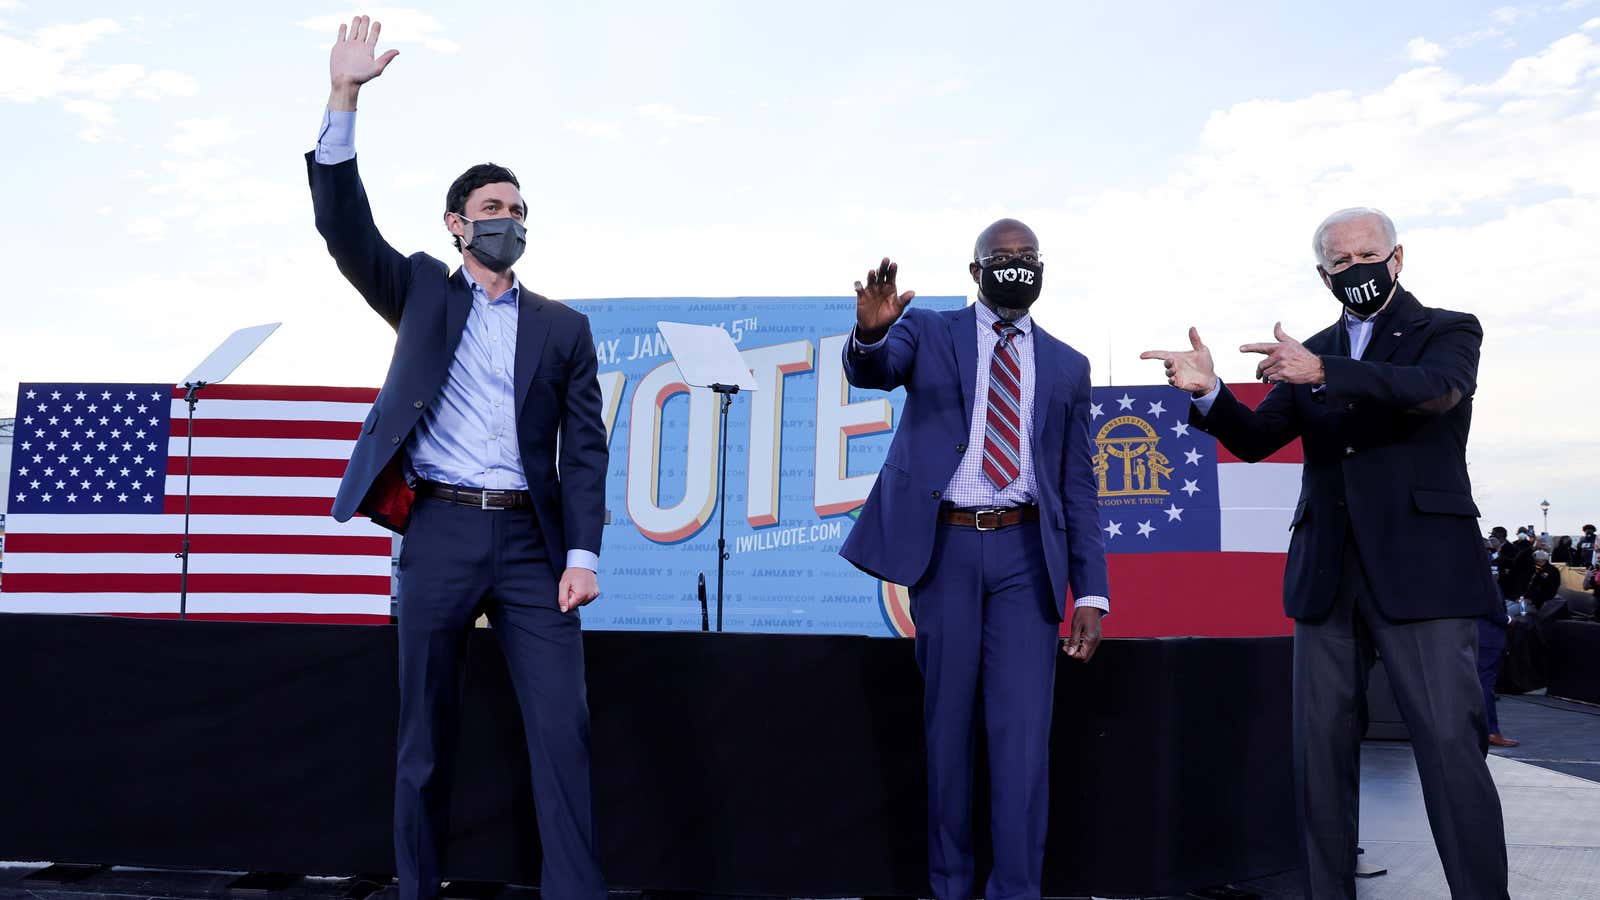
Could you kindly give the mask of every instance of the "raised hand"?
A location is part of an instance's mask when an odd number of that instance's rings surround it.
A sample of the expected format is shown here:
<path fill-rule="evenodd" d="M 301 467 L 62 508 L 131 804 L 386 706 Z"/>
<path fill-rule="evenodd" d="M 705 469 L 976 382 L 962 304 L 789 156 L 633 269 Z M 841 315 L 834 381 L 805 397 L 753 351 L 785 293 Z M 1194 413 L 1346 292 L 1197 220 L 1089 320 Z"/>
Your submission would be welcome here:
<path fill-rule="evenodd" d="M 1140 359 L 1159 359 L 1164 362 L 1168 384 L 1200 397 L 1212 390 L 1217 382 L 1211 352 L 1201 339 L 1196 328 L 1191 327 L 1188 333 L 1192 349 L 1188 351 L 1146 351 L 1140 354 Z"/>
<path fill-rule="evenodd" d="M 330 54 L 330 74 L 332 89 L 330 108 L 337 110 L 353 110 L 359 87 L 381 75 L 391 61 L 398 55 L 399 51 L 391 49 L 380 56 L 376 56 L 376 47 L 382 25 L 366 16 L 356 16 L 348 26 L 340 25 L 338 36 Z"/>
<path fill-rule="evenodd" d="M 1282 383 L 1319 385 L 1325 382 L 1325 373 L 1321 358 L 1306 349 L 1302 343 L 1291 337 L 1283 330 L 1280 322 L 1274 325 L 1275 342 L 1250 343 L 1240 347 L 1240 353 L 1262 353 L 1266 358 L 1259 363 L 1256 372 L 1257 379 L 1272 384 Z"/>
<path fill-rule="evenodd" d="M 860 280 L 854 283 L 857 300 L 857 338 L 864 343 L 874 343 L 885 335 L 890 327 L 900 316 L 916 294 L 913 290 L 899 294 L 896 283 L 897 265 L 888 258 L 884 258 L 877 269 L 867 272 L 865 288 Z"/>

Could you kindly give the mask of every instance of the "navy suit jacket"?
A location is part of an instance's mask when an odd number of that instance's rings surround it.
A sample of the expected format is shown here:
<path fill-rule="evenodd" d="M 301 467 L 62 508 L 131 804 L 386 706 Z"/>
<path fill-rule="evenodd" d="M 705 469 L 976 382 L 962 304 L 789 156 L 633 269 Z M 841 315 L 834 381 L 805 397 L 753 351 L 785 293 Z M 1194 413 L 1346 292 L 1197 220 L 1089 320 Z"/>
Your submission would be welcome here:
<path fill-rule="evenodd" d="M 1349 337 L 1342 320 L 1305 341 L 1305 347 L 1323 358 L 1327 387 L 1314 393 L 1310 386 L 1279 384 L 1253 412 L 1223 387 L 1207 416 L 1192 408 L 1189 422 L 1212 435 L 1245 462 L 1258 462 L 1299 436 L 1304 452 L 1302 487 L 1293 517 L 1284 584 L 1285 612 L 1293 618 L 1315 620 L 1326 616 L 1334 604 L 1347 528 L 1351 531 L 1376 602 L 1387 617 L 1404 620 L 1481 616 L 1495 612 L 1500 603 L 1484 552 L 1465 459 L 1482 333 L 1475 316 L 1425 307 L 1399 287 L 1388 309 L 1381 313 L 1362 359 L 1350 359 Z"/>
<path fill-rule="evenodd" d="M 908 308 L 876 350 L 860 350 L 848 339 L 843 353 L 846 378 L 855 387 L 888 391 L 904 385 L 907 394 L 898 426 L 881 471 L 841 552 L 848 561 L 877 578 L 908 586 L 917 584 L 929 567 L 943 492 L 967 450 L 978 365 L 976 310 L 970 306 L 960 310 L 940 312 Z M 1092 465 L 1093 445 L 1089 434 L 1090 366 L 1085 357 L 1033 323 L 1035 381 L 1031 445 L 1045 561 L 1059 617 L 1065 619 L 1068 588 L 1074 597 L 1110 596 Z"/>
<path fill-rule="evenodd" d="M 363 425 L 333 506 L 333 517 L 343 522 L 358 512 L 395 531 L 404 533 L 414 495 L 404 479 L 403 454 L 412 430 L 443 385 L 472 305 L 472 291 L 463 274 L 422 252 L 404 257 L 386 242 L 377 229 L 354 159 L 334 165 L 319 164 L 310 152 L 306 156 L 317 227 L 340 270 L 372 308 L 397 332 L 396 344 L 382 390 Z M 608 452 L 594 346 L 586 316 L 523 288 L 519 301 L 514 382 L 517 442 L 535 513 L 558 578 L 569 548 L 600 552 Z"/>

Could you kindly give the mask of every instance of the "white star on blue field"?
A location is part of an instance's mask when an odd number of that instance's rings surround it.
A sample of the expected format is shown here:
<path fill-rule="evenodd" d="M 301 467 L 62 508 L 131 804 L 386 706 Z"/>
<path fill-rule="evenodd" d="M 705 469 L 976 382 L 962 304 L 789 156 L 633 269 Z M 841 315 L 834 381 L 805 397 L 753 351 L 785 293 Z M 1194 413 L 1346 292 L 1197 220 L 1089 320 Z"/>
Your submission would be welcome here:
<path fill-rule="evenodd" d="M 1089 435 L 1097 450 L 1104 448 L 1104 473 L 1096 469 L 1097 488 L 1103 479 L 1105 488 L 1099 499 L 1101 528 L 1108 552 L 1194 552 L 1219 550 L 1221 545 L 1216 440 L 1183 421 L 1190 407 L 1188 396 L 1172 387 L 1094 387 L 1091 398 Z M 1151 433 L 1155 434 L 1155 446 L 1148 447 Z"/>

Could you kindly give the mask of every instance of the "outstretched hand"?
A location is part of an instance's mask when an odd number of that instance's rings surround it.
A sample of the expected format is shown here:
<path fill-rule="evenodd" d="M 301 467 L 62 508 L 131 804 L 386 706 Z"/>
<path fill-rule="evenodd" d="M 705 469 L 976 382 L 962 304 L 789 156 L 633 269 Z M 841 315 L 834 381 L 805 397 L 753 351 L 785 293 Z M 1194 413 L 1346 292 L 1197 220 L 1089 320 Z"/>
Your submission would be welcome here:
<path fill-rule="evenodd" d="M 1165 351 L 1149 350 L 1140 354 L 1140 359 L 1161 359 L 1164 363 L 1168 384 L 1201 397 L 1209 392 L 1217 385 L 1213 359 L 1209 349 L 1202 341 L 1196 328 L 1190 327 L 1188 333 L 1192 349 L 1188 351 Z"/>
<path fill-rule="evenodd" d="M 1321 358 L 1305 348 L 1303 344 L 1285 333 L 1280 323 L 1275 323 L 1274 330 L 1275 342 L 1263 342 L 1246 344 L 1240 347 L 1240 353 L 1262 353 L 1266 358 L 1257 365 L 1256 375 L 1258 379 L 1270 384 L 1281 383 L 1319 385 L 1325 382 L 1325 373 Z"/>
<path fill-rule="evenodd" d="M 338 110 L 353 110 L 355 97 L 360 86 L 378 77 L 400 51 L 391 49 L 379 56 L 375 52 L 382 24 L 365 16 L 356 16 L 348 26 L 342 24 L 330 55 L 330 75 L 333 93 L 329 107 Z"/>
<path fill-rule="evenodd" d="M 886 256 L 877 269 L 867 272 L 865 288 L 860 280 L 854 283 L 857 300 L 857 338 L 865 343 L 874 343 L 883 337 L 909 304 L 915 295 L 914 291 L 899 293 L 896 285 L 897 265 Z"/>

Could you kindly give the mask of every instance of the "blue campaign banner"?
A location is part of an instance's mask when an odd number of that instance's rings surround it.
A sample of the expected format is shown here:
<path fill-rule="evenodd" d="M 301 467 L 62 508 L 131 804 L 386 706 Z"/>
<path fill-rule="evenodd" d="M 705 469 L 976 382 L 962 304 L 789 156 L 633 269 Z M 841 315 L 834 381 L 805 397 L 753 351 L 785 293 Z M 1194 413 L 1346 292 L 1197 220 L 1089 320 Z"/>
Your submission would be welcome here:
<path fill-rule="evenodd" d="M 622 630 L 693 630 L 701 627 L 695 581 L 704 572 L 715 628 L 719 400 L 710 390 L 685 386 L 655 323 L 662 321 L 721 326 L 729 332 L 760 387 L 733 397 L 727 439 L 725 631 L 889 635 L 908 634 L 903 592 L 856 571 L 837 553 L 882 464 L 904 394 L 854 390 L 844 379 L 840 355 L 855 316 L 855 299 L 798 297 L 713 299 L 660 298 L 577 301 L 568 304 L 588 316 L 593 330 L 610 452 L 606 526 L 601 556 L 601 598 L 583 612 L 587 628 Z M 961 308 L 965 297 L 917 297 L 917 306 L 938 310 Z"/>

